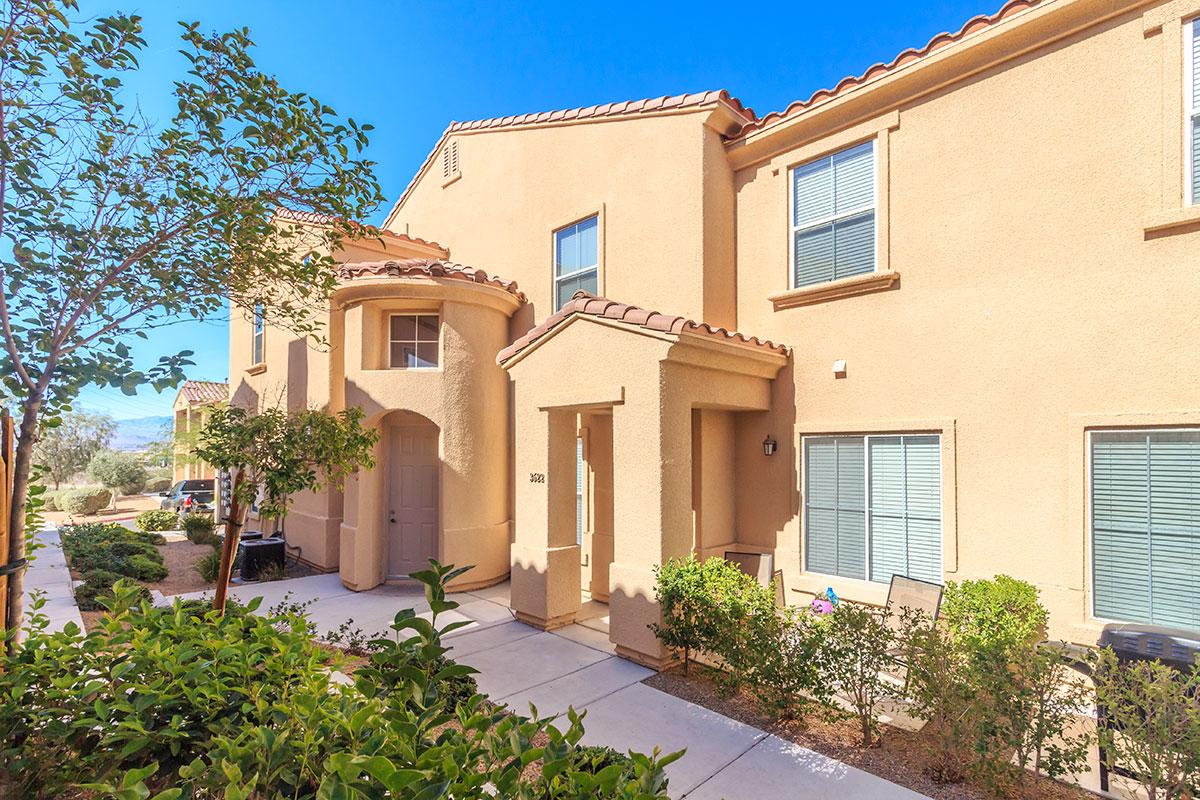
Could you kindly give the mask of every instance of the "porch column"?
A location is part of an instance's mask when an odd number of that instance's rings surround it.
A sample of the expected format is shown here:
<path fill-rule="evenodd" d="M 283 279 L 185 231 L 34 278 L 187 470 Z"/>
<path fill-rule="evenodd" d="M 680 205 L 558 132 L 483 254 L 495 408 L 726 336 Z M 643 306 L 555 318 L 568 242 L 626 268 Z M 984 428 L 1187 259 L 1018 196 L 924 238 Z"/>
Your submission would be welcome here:
<path fill-rule="evenodd" d="M 380 432 L 381 436 L 373 448 L 372 457 L 376 466 L 369 470 L 360 470 L 345 479 L 343 490 L 343 502 L 342 519 L 339 525 L 338 553 L 340 577 L 344 585 L 355 591 L 364 591 L 383 583 L 387 553 L 382 514 L 390 444 L 386 429 L 378 420 L 368 426 Z"/>
<path fill-rule="evenodd" d="M 654 567 L 673 557 L 685 557 L 692 549 L 691 490 L 691 409 L 687 401 L 668 393 L 656 393 L 652 396 L 637 398 L 626 397 L 625 405 L 614 408 L 613 420 L 614 492 L 614 561 L 610 569 L 610 638 L 620 655 L 654 668 L 664 667 L 670 657 L 648 626 L 661 620 L 661 612 L 655 597 Z"/>
<path fill-rule="evenodd" d="M 512 546 L 511 583 L 511 607 L 520 621 L 547 630 L 572 623 L 581 604 L 580 549 L 576 541 L 576 411 L 555 408 L 543 410 L 534 408 L 518 413 L 515 428 L 516 452 L 516 507 L 520 510 L 516 523 L 516 540 Z"/>

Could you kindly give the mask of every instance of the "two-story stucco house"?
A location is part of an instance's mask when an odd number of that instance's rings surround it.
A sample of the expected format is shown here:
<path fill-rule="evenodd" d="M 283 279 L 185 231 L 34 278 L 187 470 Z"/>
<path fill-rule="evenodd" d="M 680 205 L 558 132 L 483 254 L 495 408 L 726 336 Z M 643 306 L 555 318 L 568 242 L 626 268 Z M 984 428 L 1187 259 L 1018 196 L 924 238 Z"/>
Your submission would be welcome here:
<path fill-rule="evenodd" d="M 232 401 L 363 407 L 382 433 L 375 467 L 336 493 L 299 499 L 286 530 L 305 558 L 361 590 L 404 575 L 431 557 L 474 566 L 464 586 L 511 580 L 511 603 L 521 620 L 550 628 L 573 620 L 584 592 L 609 604 L 611 638 L 621 653 L 653 665 L 664 655 L 646 624 L 656 619 L 653 567 L 671 556 L 746 551 L 771 554 L 790 603 L 831 586 L 844 598 L 882 603 L 893 573 L 939 582 L 1007 573 L 1036 583 L 1052 616 L 1052 635 L 1090 642 L 1108 619 L 1200 627 L 1200 0 L 1019 0 L 778 112 L 759 117 L 723 90 L 450 125 L 386 219 L 384 239 L 347 248 L 329 316 L 327 352 L 239 316 L 231 332 Z"/>

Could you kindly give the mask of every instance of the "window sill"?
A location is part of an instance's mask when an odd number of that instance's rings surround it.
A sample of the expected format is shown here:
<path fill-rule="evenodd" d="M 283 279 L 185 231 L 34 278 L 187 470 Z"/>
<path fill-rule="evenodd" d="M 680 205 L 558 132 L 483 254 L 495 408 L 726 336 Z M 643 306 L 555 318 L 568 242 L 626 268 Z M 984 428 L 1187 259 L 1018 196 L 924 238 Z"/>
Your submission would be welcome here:
<path fill-rule="evenodd" d="M 1151 215 L 1145 221 L 1144 230 L 1145 234 L 1164 234 L 1176 231 L 1176 229 L 1200 226 L 1200 205 L 1191 205 L 1184 207 L 1171 209 Z"/>
<path fill-rule="evenodd" d="M 768 296 L 776 311 L 803 306 L 890 289 L 899 281 L 900 273 L 892 271 L 878 271 L 869 274 L 842 279 L 822 284 L 802 287 Z"/>
<path fill-rule="evenodd" d="M 267 366 L 265 362 L 260 362 L 249 367 L 244 371 L 249 375 L 256 375 L 264 373 L 267 369 Z"/>
<path fill-rule="evenodd" d="M 460 179 L 461 179 L 462 175 L 461 171 L 456 171 L 441 182 L 441 188 L 446 188 Z"/>

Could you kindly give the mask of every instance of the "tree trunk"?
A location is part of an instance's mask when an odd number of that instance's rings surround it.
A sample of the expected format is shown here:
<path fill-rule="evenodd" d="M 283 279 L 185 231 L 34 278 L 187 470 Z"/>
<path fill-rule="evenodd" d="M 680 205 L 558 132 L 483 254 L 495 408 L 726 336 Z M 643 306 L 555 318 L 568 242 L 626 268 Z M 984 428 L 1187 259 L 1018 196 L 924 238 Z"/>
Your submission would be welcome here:
<path fill-rule="evenodd" d="M 13 495 L 10 508 L 9 529 L 9 551 L 5 556 L 6 563 L 11 563 L 25 557 L 26 545 L 25 517 L 33 451 L 43 397 L 39 392 L 31 395 L 21 404 L 22 416 L 14 455 L 13 474 Z M 7 619 L 3 621 L 5 630 L 15 631 L 14 646 L 22 637 L 21 628 L 23 620 L 24 600 L 24 569 L 10 575 L 8 581 Z"/>
<path fill-rule="evenodd" d="M 243 479 L 243 472 L 239 470 L 233 478 L 229 504 L 229 512 L 225 521 L 225 532 L 213 603 L 213 607 L 221 617 L 225 612 L 227 592 L 234 558 L 240 538 L 240 531 L 243 525 L 242 517 L 243 513 L 238 497 L 238 492 Z"/>

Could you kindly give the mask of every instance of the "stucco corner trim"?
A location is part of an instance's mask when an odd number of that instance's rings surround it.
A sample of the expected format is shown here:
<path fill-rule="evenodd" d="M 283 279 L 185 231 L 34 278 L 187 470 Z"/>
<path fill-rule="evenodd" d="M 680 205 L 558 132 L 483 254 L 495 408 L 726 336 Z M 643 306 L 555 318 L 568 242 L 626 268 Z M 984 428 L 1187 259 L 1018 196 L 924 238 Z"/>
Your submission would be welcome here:
<path fill-rule="evenodd" d="M 622 405 L 625 399 L 625 388 L 622 384 L 594 389 L 578 390 L 548 394 L 538 397 L 536 403 L 539 410 L 576 407 Z"/>
<path fill-rule="evenodd" d="M 813 286 L 808 286 L 771 295 L 768 298 L 773 304 L 776 311 L 891 289 L 897 284 L 900 278 L 899 272 L 885 270 L 866 275 L 853 277 Z"/>
<path fill-rule="evenodd" d="M 1144 36 L 1149 36 L 1161 33 L 1168 24 L 1200 12 L 1200 0 L 1171 0 L 1173 1 L 1147 10 L 1142 16 Z"/>
<path fill-rule="evenodd" d="M 1195 226 L 1200 228 L 1200 205 L 1194 205 L 1166 210 L 1148 215 L 1144 225 L 1144 233 L 1148 235 L 1171 233 Z"/>
<path fill-rule="evenodd" d="M 267 368 L 267 364 L 264 362 L 260 362 L 249 367 L 244 371 L 249 375 L 258 375 L 266 372 Z"/>

